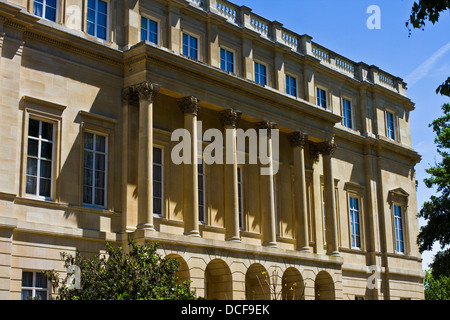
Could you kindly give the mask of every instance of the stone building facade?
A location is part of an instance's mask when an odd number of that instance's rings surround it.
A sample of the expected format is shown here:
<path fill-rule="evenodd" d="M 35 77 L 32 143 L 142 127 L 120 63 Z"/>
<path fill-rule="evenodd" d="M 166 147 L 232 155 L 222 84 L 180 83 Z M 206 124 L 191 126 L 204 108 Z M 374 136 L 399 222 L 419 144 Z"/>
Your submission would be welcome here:
<path fill-rule="evenodd" d="M 104 249 L 104 241 L 126 245 L 129 240 L 160 242 L 160 253 L 181 261 L 180 279 L 191 281 L 199 296 L 222 299 L 270 299 L 274 292 L 288 299 L 423 299 L 423 274 L 416 239 L 418 228 L 414 167 L 421 157 L 412 149 L 409 116 L 414 109 L 402 79 L 368 64 L 353 62 L 276 22 L 267 20 L 246 7 L 222 0 L 0 0 L 0 299 L 19 299 L 31 296 L 48 297 L 48 288 L 39 271 L 54 269 L 65 273 L 60 252 L 95 254 Z M 245 163 L 208 164 L 196 161 L 211 142 L 202 134 L 211 128 L 240 138 L 254 128 L 269 133 L 266 147 L 273 148 L 276 131 L 278 159 L 269 154 L 269 168 L 276 164 L 279 171 L 273 176 L 260 174 L 261 162 L 251 164 L 250 142 L 243 146 L 235 142 L 223 146 L 233 160 L 243 156 Z M 196 143 L 189 144 L 190 162 L 174 164 L 172 153 L 181 140 L 172 136 L 177 129 L 184 129 Z"/>

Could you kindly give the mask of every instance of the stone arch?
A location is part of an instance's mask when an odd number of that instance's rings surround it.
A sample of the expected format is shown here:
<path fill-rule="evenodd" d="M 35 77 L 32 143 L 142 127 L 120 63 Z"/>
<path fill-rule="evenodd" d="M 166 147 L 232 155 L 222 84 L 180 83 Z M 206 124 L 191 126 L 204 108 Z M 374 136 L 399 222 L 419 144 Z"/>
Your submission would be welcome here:
<path fill-rule="evenodd" d="M 268 274 L 266 269 L 262 265 L 258 263 L 253 263 L 248 269 L 246 273 L 245 280 L 246 300 L 270 300 L 270 286 Z"/>
<path fill-rule="evenodd" d="M 205 298 L 211 300 L 211 299 L 224 300 L 233 300 L 233 285 L 231 272 L 229 267 L 223 260 L 219 259 L 215 259 L 209 262 L 205 270 Z"/>
<path fill-rule="evenodd" d="M 282 281 L 282 300 L 305 300 L 305 287 L 302 275 L 296 268 L 292 267 L 286 269 L 283 274 Z"/>
<path fill-rule="evenodd" d="M 318 300 L 335 300 L 335 286 L 333 280 L 333 279 L 329 273 L 325 271 L 322 271 L 317 274 L 315 281 L 315 299 Z"/>
<path fill-rule="evenodd" d="M 186 281 L 190 281 L 190 270 L 188 265 L 184 258 L 177 254 L 168 254 L 165 258 L 170 258 L 176 260 L 180 263 L 180 266 L 176 275 L 177 276 L 179 280 L 180 281 L 177 282 L 182 283 Z"/>

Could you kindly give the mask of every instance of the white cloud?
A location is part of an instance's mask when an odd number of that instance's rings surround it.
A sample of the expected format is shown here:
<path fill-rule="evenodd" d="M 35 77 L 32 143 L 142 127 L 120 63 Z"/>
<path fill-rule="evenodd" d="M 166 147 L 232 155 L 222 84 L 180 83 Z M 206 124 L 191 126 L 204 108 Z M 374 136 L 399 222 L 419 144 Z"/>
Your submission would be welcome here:
<path fill-rule="evenodd" d="M 405 77 L 405 81 L 411 86 L 413 85 L 429 74 L 432 69 L 438 60 L 450 50 L 450 42 L 449 42 L 434 53 L 425 61 L 418 67 Z M 440 68 L 442 71 L 442 66 Z"/>

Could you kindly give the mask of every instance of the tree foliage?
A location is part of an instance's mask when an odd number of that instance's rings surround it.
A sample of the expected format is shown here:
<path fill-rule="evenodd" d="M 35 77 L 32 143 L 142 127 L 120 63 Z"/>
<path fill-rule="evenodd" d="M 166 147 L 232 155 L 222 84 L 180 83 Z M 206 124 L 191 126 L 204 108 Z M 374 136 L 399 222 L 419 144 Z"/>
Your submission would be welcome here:
<path fill-rule="evenodd" d="M 441 276 L 434 278 L 432 274 L 433 273 L 426 269 L 425 274 L 424 288 L 425 294 L 425 300 L 450 300 L 450 277 Z"/>
<path fill-rule="evenodd" d="M 91 259 L 85 258 L 78 252 L 73 256 L 66 253 L 62 254 L 66 268 L 73 266 L 79 267 L 81 271 L 81 289 L 72 288 L 67 284 L 74 279 L 69 275 L 61 279 L 58 273 L 53 270 L 46 272 L 56 294 L 56 299 L 67 300 L 158 300 L 162 299 L 173 300 L 191 300 L 196 298 L 195 292 L 191 290 L 188 282 L 180 283 L 176 275 L 180 265 L 176 259 L 164 258 L 157 253 L 158 244 L 154 243 L 138 245 L 134 242 L 129 242 L 129 253 L 125 253 L 122 247 L 115 247 L 106 242 L 106 253 L 97 255 Z"/>
<path fill-rule="evenodd" d="M 450 276 L 450 248 L 445 249 L 446 245 L 450 244 L 450 104 L 446 103 L 441 107 L 444 112 L 443 116 L 433 121 L 431 126 L 436 134 L 435 143 L 437 146 L 437 151 L 443 160 L 425 170 L 431 176 L 423 181 L 428 188 L 436 187 L 437 194 L 432 196 L 429 201 L 425 202 L 418 216 L 428 220 L 427 225 L 421 228 L 418 238 L 419 248 L 421 252 L 432 249 L 434 242 L 439 241 L 442 251 L 437 253 L 432 264 L 433 276 L 445 275 Z"/>

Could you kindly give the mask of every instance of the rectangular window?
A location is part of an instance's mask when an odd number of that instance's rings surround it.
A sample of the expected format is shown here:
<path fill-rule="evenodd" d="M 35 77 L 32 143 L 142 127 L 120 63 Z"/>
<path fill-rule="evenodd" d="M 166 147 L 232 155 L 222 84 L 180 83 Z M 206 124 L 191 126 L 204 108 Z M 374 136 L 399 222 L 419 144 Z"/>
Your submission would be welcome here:
<path fill-rule="evenodd" d="M 154 146 L 153 151 L 153 213 L 162 216 L 163 214 L 163 156 L 163 149 Z"/>
<path fill-rule="evenodd" d="M 355 197 L 349 197 L 350 222 L 351 232 L 351 239 L 352 247 L 355 248 L 361 248 L 361 239 L 360 222 L 360 218 L 359 199 Z"/>
<path fill-rule="evenodd" d="M 343 117 L 343 122 L 344 126 L 348 128 L 353 129 L 353 120 L 352 105 L 351 101 L 347 100 L 348 99 L 343 99 L 342 102 L 343 104 L 342 109 Z"/>
<path fill-rule="evenodd" d="M 46 19 L 52 21 L 56 22 L 57 8 L 57 0 L 34 0 L 33 8 L 34 14 L 35 15 Z"/>
<path fill-rule="evenodd" d="M 327 109 L 327 92 L 324 90 L 320 88 L 317 88 L 317 105 L 325 109 Z"/>
<path fill-rule="evenodd" d="M 99 38 L 107 41 L 107 29 L 108 9 L 108 5 L 105 1 L 97 0 L 88 0 L 87 17 L 87 30 L 88 34 Z"/>
<path fill-rule="evenodd" d="M 254 66 L 255 68 L 255 82 L 262 85 L 267 85 L 267 69 L 265 65 L 255 62 Z"/>
<path fill-rule="evenodd" d="M 159 27 L 157 22 L 147 18 L 143 17 L 141 17 L 141 41 L 148 41 L 158 45 L 159 43 L 158 39 Z"/>
<path fill-rule="evenodd" d="M 26 194 L 37 196 L 46 199 L 51 199 L 52 191 L 53 165 L 54 143 L 54 127 L 52 123 L 50 123 L 33 119 L 29 119 L 28 134 L 27 156 L 26 177 Z"/>
<path fill-rule="evenodd" d="M 389 112 L 386 112 L 386 121 L 387 137 L 393 140 L 397 140 L 396 139 L 395 118 L 393 113 Z"/>
<path fill-rule="evenodd" d="M 242 168 L 238 167 L 237 170 L 238 193 L 238 202 L 239 222 L 239 226 L 242 231 L 244 227 L 243 218 L 243 185 Z"/>
<path fill-rule="evenodd" d="M 33 272 L 23 271 L 22 274 L 21 299 L 22 300 L 30 300 L 34 299 L 41 300 L 48 300 L 48 282 L 47 278 L 43 273 L 39 272 Z"/>
<path fill-rule="evenodd" d="M 221 48 L 220 50 L 221 68 L 221 69 L 231 73 L 235 73 L 235 60 L 234 53 L 225 49 Z"/>
<path fill-rule="evenodd" d="M 394 221 L 395 227 L 396 247 L 396 251 L 399 253 L 405 253 L 404 241 L 403 220 L 403 211 L 401 206 L 397 205 L 394 204 Z"/>
<path fill-rule="evenodd" d="M 104 136 L 87 132 L 84 135 L 84 154 L 83 202 L 84 205 L 102 208 L 106 207 L 107 157 L 107 138 Z"/>
<path fill-rule="evenodd" d="M 199 53 L 198 40 L 196 37 L 183 33 L 183 55 L 187 56 L 194 59 L 199 59 Z"/>
<path fill-rule="evenodd" d="M 205 223 L 205 182 L 204 163 L 202 162 L 200 163 L 201 160 L 199 158 L 198 169 L 198 208 L 199 222 Z"/>
<path fill-rule="evenodd" d="M 297 92 L 297 79 L 293 77 L 286 75 L 286 93 L 295 97 L 297 97 L 298 93 Z"/>

